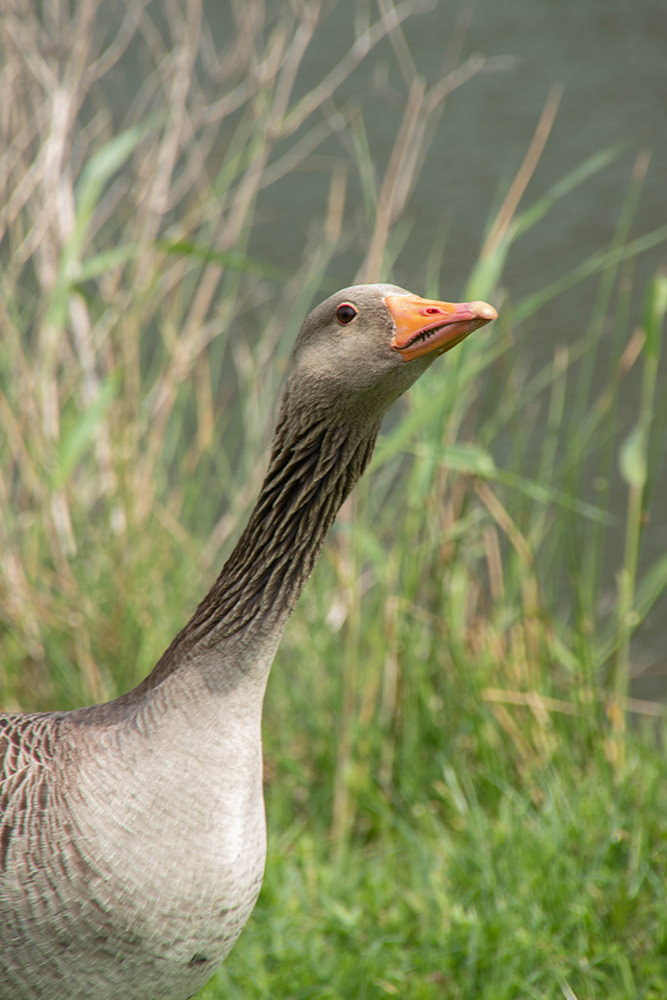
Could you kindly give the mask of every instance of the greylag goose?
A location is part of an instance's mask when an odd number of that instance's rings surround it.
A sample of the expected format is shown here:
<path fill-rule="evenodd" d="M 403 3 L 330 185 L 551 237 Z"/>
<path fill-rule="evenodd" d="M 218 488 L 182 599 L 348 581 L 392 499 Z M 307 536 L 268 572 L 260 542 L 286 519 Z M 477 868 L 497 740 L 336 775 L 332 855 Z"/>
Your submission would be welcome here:
<path fill-rule="evenodd" d="M 287 620 L 314 565 L 337 511 L 368 464 L 383 416 L 395 400 L 444 352 L 497 315 L 485 302 L 454 304 L 423 299 L 389 283 L 345 288 L 322 303 L 306 318 L 297 340 L 279 414 L 267 475 L 249 522 L 211 590 L 140 686 L 111 702 L 67 712 L 0 715 L 0 1000 L 181 1000 L 192 997 L 230 950 L 254 906 L 263 877 L 266 837 L 262 786 L 261 713 L 268 673 Z"/>

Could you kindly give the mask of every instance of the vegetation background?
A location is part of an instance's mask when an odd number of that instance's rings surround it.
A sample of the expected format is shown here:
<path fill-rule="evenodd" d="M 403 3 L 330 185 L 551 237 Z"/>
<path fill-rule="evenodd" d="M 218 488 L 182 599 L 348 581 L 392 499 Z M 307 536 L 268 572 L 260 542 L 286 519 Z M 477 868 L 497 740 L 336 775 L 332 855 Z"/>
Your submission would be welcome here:
<path fill-rule="evenodd" d="M 501 318 L 430 370 L 386 422 L 369 475 L 347 505 L 287 632 L 273 672 L 265 710 L 266 789 L 270 853 L 259 907 L 227 961 L 200 998 L 561 998 L 664 998 L 667 994 L 667 804 L 661 704 L 631 697 L 632 639 L 667 586 L 667 552 L 641 548 L 664 454 L 667 396 L 659 362 L 667 294 L 667 279 L 659 269 L 647 284 L 635 282 L 641 254 L 667 241 L 667 226 L 637 231 L 635 218 L 649 157 L 638 149 L 606 244 L 543 287 L 517 297 L 504 277 L 508 252 L 536 227 L 551 225 L 563 201 L 621 155 L 620 146 L 599 149 L 532 201 L 524 195 L 556 118 L 561 91 L 551 89 L 517 172 L 500 178 L 477 260 L 462 290 L 445 284 L 446 224 L 418 254 L 410 241 L 410 202 L 453 91 L 485 73 L 488 88 L 512 63 L 465 53 L 470 8 L 464 5 L 452 29 L 439 76 L 425 79 L 402 24 L 425 9 L 421 2 L 358 4 L 346 51 L 306 87 L 301 65 L 327 28 L 328 9 L 315 0 L 204 5 L 202 0 L 6 1 L 0 22 L 0 703 L 5 711 L 64 708 L 116 696 L 146 674 L 211 582 L 242 525 L 261 481 L 279 388 L 294 337 L 309 307 L 344 281 L 395 279 L 432 298 L 491 298 Z M 328 191 L 305 236 L 298 269 L 262 257 L 262 231 L 273 224 L 264 195 L 303 169 L 323 174 Z M 548 333 L 549 355 L 531 364 L 529 338 L 541 308 L 586 281 L 587 318 L 574 338 Z M 370 94 L 397 113 L 396 139 L 385 163 L 375 157 L 366 103 Z M 610 497 L 613 482 L 623 483 L 622 517 Z"/>

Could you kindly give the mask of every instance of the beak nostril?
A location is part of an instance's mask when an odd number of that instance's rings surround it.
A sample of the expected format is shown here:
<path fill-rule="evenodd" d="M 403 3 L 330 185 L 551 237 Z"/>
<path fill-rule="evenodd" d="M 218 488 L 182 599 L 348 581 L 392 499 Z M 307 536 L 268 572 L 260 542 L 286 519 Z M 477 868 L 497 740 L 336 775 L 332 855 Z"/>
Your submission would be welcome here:
<path fill-rule="evenodd" d="M 434 307 L 428 307 L 423 310 L 425 315 L 440 315 L 443 311 L 439 309 Z"/>

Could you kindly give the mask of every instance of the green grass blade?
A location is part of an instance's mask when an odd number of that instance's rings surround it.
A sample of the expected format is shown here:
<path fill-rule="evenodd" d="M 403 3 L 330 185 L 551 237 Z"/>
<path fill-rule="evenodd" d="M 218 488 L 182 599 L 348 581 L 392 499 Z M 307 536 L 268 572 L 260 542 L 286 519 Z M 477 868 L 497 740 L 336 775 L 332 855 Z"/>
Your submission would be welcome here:
<path fill-rule="evenodd" d="M 102 385 L 97 399 L 85 411 L 80 414 L 61 439 L 58 456 L 58 465 L 54 472 L 52 484 L 55 489 L 62 486 L 94 441 L 98 428 L 108 412 L 117 391 L 119 379 L 115 376 L 111 376 Z"/>

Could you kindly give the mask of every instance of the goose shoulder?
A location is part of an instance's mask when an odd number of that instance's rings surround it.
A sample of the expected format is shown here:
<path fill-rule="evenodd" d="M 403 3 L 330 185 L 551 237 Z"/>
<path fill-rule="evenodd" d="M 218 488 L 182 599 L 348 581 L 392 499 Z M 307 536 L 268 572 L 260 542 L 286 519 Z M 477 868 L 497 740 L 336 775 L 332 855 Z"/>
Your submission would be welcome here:
<path fill-rule="evenodd" d="M 31 822 L 37 823 L 48 806 L 50 787 L 49 775 L 57 755 L 63 716 L 55 714 L 9 714 L 0 716 L 0 872 L 5 870 L 12 834 L 17 826 L 21 828 Z"/>

